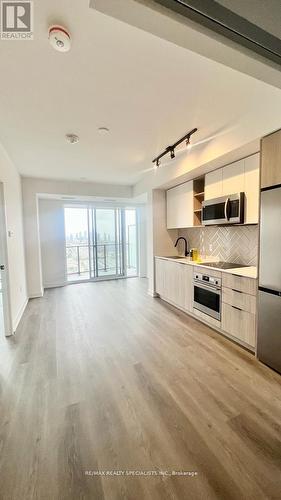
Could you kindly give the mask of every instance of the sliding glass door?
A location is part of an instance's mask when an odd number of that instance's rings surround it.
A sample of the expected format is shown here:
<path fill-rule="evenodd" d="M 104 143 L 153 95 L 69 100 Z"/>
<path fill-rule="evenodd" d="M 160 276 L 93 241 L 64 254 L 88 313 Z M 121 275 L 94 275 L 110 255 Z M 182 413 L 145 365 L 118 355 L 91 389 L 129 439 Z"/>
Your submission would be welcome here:
<path fill-rule="evenodd" d="M 65 208 L 66 265 L 68 281 L 96 280 L 117 278 L 131 276 L 137 276 L 137 224 L 136 209 L 80 207 L 73 206 Z"/>
<path fill-rule="evenodd" d="M 64 209 L 65 221 L 66 260 L 67 276 L 68 281 L 90 280 L 89 239 L 88 212 L 87 208 L 73 207 Z"/>
<path fill-rule="evenodd" d="M 90 209 L 91 230 L 91 253 L 93 265 L 91 270 L 92 274 L 91 278 L 117 277 L 124 276 L 123 257 L 121 226 L 121 213 L 120 209 L 97 208 L 97 209 Z"/>

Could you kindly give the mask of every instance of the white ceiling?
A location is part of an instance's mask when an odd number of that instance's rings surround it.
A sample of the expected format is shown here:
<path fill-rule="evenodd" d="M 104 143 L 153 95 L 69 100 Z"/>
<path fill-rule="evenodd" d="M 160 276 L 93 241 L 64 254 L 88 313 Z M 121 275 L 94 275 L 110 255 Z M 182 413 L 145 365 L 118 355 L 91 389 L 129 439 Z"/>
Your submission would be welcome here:
<path fill-rule="evenodd" d="M 22 175 L 36 177 L 78 180 L 82 178 L 97 182 L 126 184 L 131 185 L 138 181 L 151 166 L 151 159 L 166 146 L 194 127 L 199 127 L 195 141 L 203 140 L 236 124 L 246 115 L 253 121 L 260 102 L 267 98 L 272 88 L 265 84 L 185 49 L 90 9 L 87 0 L 36 0 L 35 5 L 35 40 L 26 42 L 0 41 L 0 139 Z M 64 24 L 70 31 L 73 38 L 72 50 L 66 54 L 57 53 L 50 46 L 47 38 L 48 26 L 55 23 Z M 65 134 L 72 132 L 80 135 L 80 143 L 75 145 L 65 143 Z M 100 136 L 96 129 L 101 126 L 110 127 L 110 135 Z"/>

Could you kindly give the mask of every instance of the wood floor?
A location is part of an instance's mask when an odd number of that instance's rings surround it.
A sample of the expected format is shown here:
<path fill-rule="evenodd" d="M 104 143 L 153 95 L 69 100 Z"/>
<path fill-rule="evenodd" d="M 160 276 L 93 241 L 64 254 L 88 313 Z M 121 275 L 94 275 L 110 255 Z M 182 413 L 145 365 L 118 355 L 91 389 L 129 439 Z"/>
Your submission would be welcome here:
<path fill-rule="evenodd" d="M 82 499 L 107 500 L 224 499 L 279 499 L 281 488 L 281 377 L 255 360 L 253 356 L 195 320 L 146 294 L 146 280 L 131 279 L 111 282 L 81 284 L 47 291 L 43 298 L 30 301 L 16 336 L 0 345 L 0 500 L 77 500 Z M 90 476 L 86 471 L 158 471 L 158 475 Z M 164 475 L 161 471 L 188 471 L 198 473 L 193 476 Z"/>

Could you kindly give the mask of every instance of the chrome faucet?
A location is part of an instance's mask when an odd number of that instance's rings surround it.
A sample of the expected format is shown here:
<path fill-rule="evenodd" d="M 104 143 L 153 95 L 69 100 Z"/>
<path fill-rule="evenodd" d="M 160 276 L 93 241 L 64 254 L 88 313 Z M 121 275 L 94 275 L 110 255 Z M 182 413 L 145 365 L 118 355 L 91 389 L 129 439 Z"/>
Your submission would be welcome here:
<path fill-rule="evenodd" d="M 179 241 L 182 240 L 185 242 L 185 257 L 187 257 L 189 255 L 188 246 L 186 238 L 182 237 L 178 237 L 174 246 L 177 247 Z"/>

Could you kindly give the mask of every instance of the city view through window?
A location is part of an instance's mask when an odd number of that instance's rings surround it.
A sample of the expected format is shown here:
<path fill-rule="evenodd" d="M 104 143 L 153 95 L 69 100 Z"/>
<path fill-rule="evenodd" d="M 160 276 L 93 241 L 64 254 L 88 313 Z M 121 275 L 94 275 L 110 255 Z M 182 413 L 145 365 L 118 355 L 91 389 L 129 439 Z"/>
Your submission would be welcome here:
<path fill-rule="evenodd" d="M 65 231 L 66 249 L 67 277 L 69 281 L 96 279 L 105 279 L 109 277 L 137 276 L 137 218 L 135 209 L 125 209 L 89 208 L 71 207 L 65 209 Z"/>

